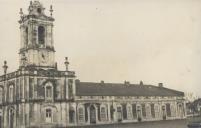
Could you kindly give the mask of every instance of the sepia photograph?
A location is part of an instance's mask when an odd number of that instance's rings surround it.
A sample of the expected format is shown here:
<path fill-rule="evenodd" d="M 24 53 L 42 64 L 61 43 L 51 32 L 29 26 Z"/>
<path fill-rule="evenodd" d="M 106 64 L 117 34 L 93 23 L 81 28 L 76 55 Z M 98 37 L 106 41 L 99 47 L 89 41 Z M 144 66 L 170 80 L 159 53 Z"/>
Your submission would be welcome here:
<path fill-rule="evenodd" d="M 0 0 L 0 89 L 0 128 L 201 128 L 201 11 L 201 0 L 195 0 L 87 0 Z"/>

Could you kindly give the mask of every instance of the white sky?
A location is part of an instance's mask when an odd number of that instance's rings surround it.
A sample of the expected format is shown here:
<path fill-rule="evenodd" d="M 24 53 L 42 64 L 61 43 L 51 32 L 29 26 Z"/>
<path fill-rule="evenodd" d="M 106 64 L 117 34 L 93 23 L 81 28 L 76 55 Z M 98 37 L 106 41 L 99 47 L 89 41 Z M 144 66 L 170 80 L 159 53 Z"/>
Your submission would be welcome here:
<path fill-rule="evenodd" d="M 103 79 L 106 82 L 124 82 L 125 79 L 133 83 L 137 83 L 141 80 L 146 84 L 157 84 L 162 81 L 165 87 L 176 89 L 186 92 L 193 92 L 200 96 L 201 84 L 201 1 L 199 0 L 53 0 L 41 0 L 46 9 L 46 14 L 49 14 L 49 7 L 52 3 L 54 10 L 53 15 L 56 20 L 54 24 L 54 38 L 56 53 L 56 60 L 60 69 L 64 70 L 64 57 L 68 55 L 70 62 L 70 69 L 76 71 L 77 77 L 82 81 L 94 81 L 98 82 Z M 27 9 L 29 4 L 29 0 L 0 0 L 0 10 L 1 14 L 0 19 L 0 62 L 3 64 L 4 59 L 8 61 L 9 71 L 15 71 L 18 67 L 18 53 L 20 41 L 19 25 L 17 21 L 19 20 L 19 8 L 23 8 L 24 13 L 27 13 Z M 2 68 L 0 72 L 2 75 Z"/>

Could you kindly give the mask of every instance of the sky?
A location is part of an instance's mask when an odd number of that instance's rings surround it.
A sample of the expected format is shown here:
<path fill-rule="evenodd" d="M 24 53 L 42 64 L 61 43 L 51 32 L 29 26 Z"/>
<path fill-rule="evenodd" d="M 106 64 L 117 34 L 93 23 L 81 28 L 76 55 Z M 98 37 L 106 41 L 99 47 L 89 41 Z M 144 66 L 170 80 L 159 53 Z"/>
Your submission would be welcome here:
<path fill-rule="evenodd" d="M 163 83 L 165 87 L 186 92 L 192 92 L 199 96 L 201 96 L 201 43 L 201 0 L 110 0 L 41 0 L 46 10 L 46 14 L 49 15 L 49 6 L 52 5 L 54 10 L 53 15 L 55 19 L 54 26 L 54 41 L 56 52 L 55 56 L 60 70 L 65 70 L 64 59 L 68 55 L 70 63 L 70 69 L 76 72 L 76 77 L 82 81 L 100 82 L 102 79 L 106 82 L 122 83 L 126 80 L 134 84 L 138 83 L 142 80 L 144 84 L 149 84 L 156 85 L 159 83 Z M 9 68 L 8 72 L 15 71 L 19 65 L 18 51 L 20 46 L 20 34 L 18 21 L 20 17 L 19 12 L 20 8 L 23 8 L 23 11 L 26 15 L 29 4 L 29 0 L 0 0 L 0 10 L 1 14 L 0 19 L 0 62 L 3 66 L 3 61 L 7 59 Z M 3 74 L 3 69 L 1 69 L 0 74 Z"/>

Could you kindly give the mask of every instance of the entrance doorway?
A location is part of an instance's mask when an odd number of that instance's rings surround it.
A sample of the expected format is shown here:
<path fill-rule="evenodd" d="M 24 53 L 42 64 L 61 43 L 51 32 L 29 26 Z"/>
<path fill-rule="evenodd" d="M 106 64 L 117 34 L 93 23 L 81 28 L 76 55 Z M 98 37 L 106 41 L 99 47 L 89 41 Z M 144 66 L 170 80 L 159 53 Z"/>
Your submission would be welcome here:
<path fill-rule="evenodd" d="M 11 109 L 9 112 L 9 128 L 13 128 L 14 124 L 14 111 Z"/>
<path fill-rule="evenodd" d="M 0 128 L 2 128 L 2 116 L 0 114 Z"/>
<path fill-rule="evenodd" d="M 96 110 L 94 106 L 92 106 L 94 105 L 90 106 L 90 122 L 91 124 L 95 124 L 96 122 Z"/>
<path fill-rule="evenodd" d="M 50 109 L 46 109 L 46 123 L 51 123 L 52 121 L 52 110 Z"/>

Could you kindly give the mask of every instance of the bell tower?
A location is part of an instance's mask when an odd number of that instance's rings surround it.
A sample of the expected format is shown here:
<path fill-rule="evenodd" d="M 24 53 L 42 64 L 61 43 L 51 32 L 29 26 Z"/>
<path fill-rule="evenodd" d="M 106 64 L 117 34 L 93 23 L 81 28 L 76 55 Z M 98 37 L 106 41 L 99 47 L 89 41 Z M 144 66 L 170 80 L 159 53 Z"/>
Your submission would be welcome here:
<path fill-rule="evenodd" d="M 20 58 L 20 67 L 28 67 L 45 68 L 49 69 L 50 68 L 55 68 L 55 62 L 54 57 L 55 49 L 54 51 L 53 31 L 53 27 L 54 17 L 53 19 L 52 14 L 53 10 L 51 5 L 50 8 L 50 16 L 45 15 L 45 9 L 42 4 L 38 1 L 37 1 L 32 2 L 31 0 L 28 10 L 28 14 L 24 14 L 21 8 L 20 11 L 20 21 L 19 19 L 21 38 L 21 44 L 19 52 Z"/>

